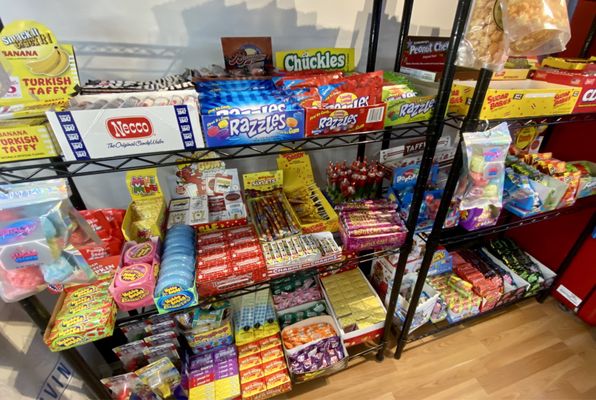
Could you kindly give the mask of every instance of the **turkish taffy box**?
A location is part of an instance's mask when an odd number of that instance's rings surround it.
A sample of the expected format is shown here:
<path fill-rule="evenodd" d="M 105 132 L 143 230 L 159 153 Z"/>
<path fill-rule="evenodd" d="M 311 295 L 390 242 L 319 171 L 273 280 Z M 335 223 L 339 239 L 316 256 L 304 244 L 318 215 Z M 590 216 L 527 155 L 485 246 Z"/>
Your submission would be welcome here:
<path fill-rule="evenodd" d="M 119 94 L 115 93 L 79 96 L 73 98 L 71 108 L 63 111 L 47 111 L 46 115 L 62 151 L 64 160 L 70 161 L 129 155 L 144 153 L 171 151 L 190 151 L 204 147 L 198 111 L 197 94 L 194 90 L 179 91 L 147 92 Z M 142 100 L 143 98 L 162 99 L 166 105 L 161 105 L 109 108 L 90 108 L 102 103 L 105 107 L 133 97 Z"/>

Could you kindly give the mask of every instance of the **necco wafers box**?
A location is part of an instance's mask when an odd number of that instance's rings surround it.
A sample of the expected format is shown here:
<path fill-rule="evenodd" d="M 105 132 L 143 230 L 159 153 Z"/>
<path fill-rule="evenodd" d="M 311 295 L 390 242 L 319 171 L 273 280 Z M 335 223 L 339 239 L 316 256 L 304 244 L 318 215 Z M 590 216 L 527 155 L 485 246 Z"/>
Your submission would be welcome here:
<path fill-rule="evenodd" d="M 184 91 L 146 92 L 119 94 L 105 94 L 75 97 L 71 102 L 71 107 L 63 111 L 48 111 L 46 114 L 62 151 L 64 159 L 68 161 L 87 160 L 104 157 L 125 156 L 134 154 L 169 151 L 191 151 L 204 147 L 197 105 L 197 94 L 193 89 Z"/>

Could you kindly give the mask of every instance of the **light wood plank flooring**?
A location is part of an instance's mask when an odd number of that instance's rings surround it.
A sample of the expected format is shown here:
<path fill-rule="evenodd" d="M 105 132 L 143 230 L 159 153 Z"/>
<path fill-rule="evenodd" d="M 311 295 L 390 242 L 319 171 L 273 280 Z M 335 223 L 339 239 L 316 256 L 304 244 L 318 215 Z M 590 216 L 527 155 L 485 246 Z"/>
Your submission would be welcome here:
<path fill-rule="evenodd" d="M 549 298 L 543 305 L 529 299 L 488 320 L 483 320 L 470 326 L 456 328 L 456 332 L 423 339 L 425 343 L 415 342 L 408 345 L 400 361 L 395 360 L 389 350 L 384 362 L 378 363 L 374 359 L 353 366 L 330 377 L 295 386 L 287 398 L 293 399 L 390 400 L 409 399 L 521 399 L 596 399 L 596 329 L 590 327 L 571 313 L 563 311 L 555 300 Z"/>

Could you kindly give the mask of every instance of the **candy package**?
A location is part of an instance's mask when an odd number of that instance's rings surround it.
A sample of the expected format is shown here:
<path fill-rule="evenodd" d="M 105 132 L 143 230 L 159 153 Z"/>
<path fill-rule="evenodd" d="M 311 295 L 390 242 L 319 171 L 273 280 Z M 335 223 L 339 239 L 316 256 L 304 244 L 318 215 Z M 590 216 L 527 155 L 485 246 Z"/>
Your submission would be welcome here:
<path fill-rule="evenodd" d="M 34 184 L 27 183 L 3 186 L 0 192 L 0 297 L 7 302 L 17 301 L 42 291 L 47 285 L 84 283 L 94 281 L 95 275 L 81 254 L 73 245 L 73 236 L 80 240 L 92 240 L 98 244 L 102 242 L 94 231 L 74 208 L 68 199 L 69 189 L 65 180 L 58 179 Z"/>
<path fill-rule="evenodd" d="M 458 190 L 461 197 L 460 210 L 466 210 L 476 208 L 485 208 L 489 206 L 501 208 L 502 202 L 504 180 L 505 160 L 511 140 L 507 123 L 503 123 L 485 132 L 467 132 L 463 133 L 464 157 L 464 167 Z"/>
<path fill-rule="evenodd" d="M 528 56 L 545 55 L 563 51 L 571 37 L 570 25 L 569 23 L 567 5 L 565 0 L 502 0 L 502 26 L 509 40 L 510 55 Z"/>
<path fill-rule="evenodd" d="M 501 18 L 501 2 L 498 0 L 474 0 L 471 8 L 464 35 L 459 47 L 456 64 L 463 67 L 476 68 L 487 68 L 497 72 L 502 69 L 508 57 L 509 52 L 507 38 L 504 33 Z"/>
<path fill-rule="evenodd" d="M 101 379 L 101 382 L 110 390 L 113 400 L 158 400 L 157 396 L 153 393 L 149 387 L 143 383 L 135 373 L 129 371 L 129 373 Z"/>
<path fill-rule="evenodd" d="M 164 399 L 174 398 L 179 399 L 185 398 L 186 394 L 180 384 L 181 382 L 181 378 L 180 374 L 176 368 L 168 358 L 164 357 L 134 372 L 140 378 L 142 382 L 149 386 L 154 393 Z"/>

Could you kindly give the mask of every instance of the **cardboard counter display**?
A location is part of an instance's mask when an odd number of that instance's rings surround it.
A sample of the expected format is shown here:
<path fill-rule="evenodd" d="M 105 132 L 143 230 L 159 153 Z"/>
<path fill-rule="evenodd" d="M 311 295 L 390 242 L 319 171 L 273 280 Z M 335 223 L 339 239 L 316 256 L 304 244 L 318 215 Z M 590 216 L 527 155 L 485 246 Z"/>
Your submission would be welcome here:
<path fill-rule="evenodd" d="M 0 121 L 0 162 L 9 162 L 54 157 L 58 155 L 55 148 L 53 138 L 50 132 L 45 118 L 30 118 L 4 121 Z"/>
<path fill-rule="evenodd" d="M 591 72 L 575 71 L 568 71 L 552 69 L 538 69 L 531 78 L 537 80 L 552 83 L 577 87 L 581 87 L 581 92 L 578 100 L 572 111 L 574 113 L 589 113 L 596 112 L 596 71 Z"/>
<path fill-rule="evenodd" d="M 184 91 L 144 92 L 121 94 L 105 94 L 73 97 L 75 104 L 94 103 L 101 100 L 108 102 L 118 99 L 125 100 L 134 96 L 141 100 L 147 97 L 173 100 L 175 96 L 185 100 L 183 104 L 140 107 L 96 109 L 74 109 L 62 111 L 48 111 L 46 114 L 66 161 L 87 160 L 105 157 L 126 156 L 143 153 L 170 151 L 190 151 L 204 147 L 197 106 L 197 94 L 193 89 Z"/>
<path fill-rule="evenodd" d="M 490 83 L 483 106 L 480 112 L 479 119 L 499 119 L 559 115 L 572 113 L 581 93 L 581 88 L 573 86 L 567 86 L 533 80 L 521 80 L 517 81 L 494 81 Z M 466 115 L 471 103 L 476 81 L 453 81 L 452 96 L 457 97 L 459 101 L 450 101 L 449 111 L 462 115 Z"/>

